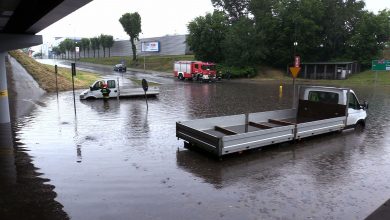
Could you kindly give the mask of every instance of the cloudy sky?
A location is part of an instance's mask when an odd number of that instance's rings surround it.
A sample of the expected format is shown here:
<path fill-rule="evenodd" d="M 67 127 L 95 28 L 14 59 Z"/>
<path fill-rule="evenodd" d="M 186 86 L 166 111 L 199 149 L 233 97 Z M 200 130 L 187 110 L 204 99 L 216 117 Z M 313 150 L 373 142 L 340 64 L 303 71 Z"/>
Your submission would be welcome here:
<path fill-rule="evenodd" d="M 209 12 L 214 11 L 210 0 L 166 0 L 162 1 L 150 0 L 93 0 L 92 2 L 38 33 L 44 36 L 44 41 L 53 37 L 59 36 L 70 37 L 93 37 L 102 34 L 108 34 L 114 36 L 115 39 L 128 39 L 128 35 L 124 32 L 119 20 L 122 14 L 129 12 L 139 12 L 142 22 L 142 33 L 139 38 L 152 37 L 156 37 L 165 35 L 182 34 L 187 34 L 187 24 L 197 16 L 202 16 Z M 385 8 L 390 9 L 390 0 L 366 0 L 366 8 L 371 11 L 376 12 Z"/>

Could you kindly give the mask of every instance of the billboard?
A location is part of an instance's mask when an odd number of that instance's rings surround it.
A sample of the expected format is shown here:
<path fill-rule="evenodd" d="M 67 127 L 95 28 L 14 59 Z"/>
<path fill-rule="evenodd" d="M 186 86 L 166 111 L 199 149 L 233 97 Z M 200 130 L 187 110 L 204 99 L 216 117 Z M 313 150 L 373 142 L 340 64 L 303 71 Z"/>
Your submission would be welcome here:
<path fill-rule="evenodd" d="M 151 42 L 141 42 L 141 51 L 144 52 L 159 52 L 160 50 L 160 42 L 158 41 L 155 41 Z"/>

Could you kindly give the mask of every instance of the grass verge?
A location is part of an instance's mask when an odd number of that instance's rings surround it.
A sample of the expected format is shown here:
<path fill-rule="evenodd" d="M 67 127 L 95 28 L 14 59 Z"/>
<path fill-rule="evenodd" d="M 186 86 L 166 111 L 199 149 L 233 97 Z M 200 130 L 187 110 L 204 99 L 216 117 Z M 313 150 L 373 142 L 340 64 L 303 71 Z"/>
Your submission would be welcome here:
<path fill-rule="evenodd" d="M 295 83 L 304 84 L 327 85 L 334 86 L 338 86 L 342 87 L 344 86 L 363 85 L 367 85 L 367 86 L 376 84 L 379 85 L 383 85 L 387 86 L 390 85 L 390 71 L 380 71 L 376 72 L 369 70 L 367 70 L 360 73 L 350 75 L 347 79 L 343 80 L 324 80 L 320 79 L 316 80 L 297 78 Z M 278 70 L 262 67 L 264 68 L 260 68 L 259 75 L 251 79 L 252 80 L 258 82 L 268 82 L 272 81 L 282 83 L 280 84 L 287 83 L 292 83 L 292 77 L 287 75 L 283 72 Z"/>
<path fill-rule="evenodd" d="M 133 61 L 131 57 L 120 57 L 118 56 L 102 58 L 81 58 L 80 61 L 82 62 L 86 62 L 98 64 L 109 65 L 113 66 L 124 61 L 127 67 L 131 68 L 142 69 L 144 68 L 144 58 L 145 60 L 145 68 L 148 70 L 159 71 L 161 72 L 172 73 L 173 65 L 174 62 L 180 60 L 194 60 L 194 55 L 180 55 L 182 56 L 174 55 L 170 56 L 152 56 L 138 57 L 139 60 Z"/>
<path fill-rule="evenodd" d="M 38 62 L 31 58 L 21 51 L 15 50 L 8 53 L 17 60 L 38 83 L 42 89 L 48 92 L 52 92 L 56 91 L 56 79 L 54 67 L 50 65 L 45 65 Z M 74 79 L 75 81 L 75 89 L 87 88 L 91 83 L 100 78 L 98 74 L 77 70 L 77 74 Z M 71 69 L 59 67 L 58 70 L 58 87 L 59 91 L 64 91 L 72 89 L 72 78 L 70 70 Z"/>

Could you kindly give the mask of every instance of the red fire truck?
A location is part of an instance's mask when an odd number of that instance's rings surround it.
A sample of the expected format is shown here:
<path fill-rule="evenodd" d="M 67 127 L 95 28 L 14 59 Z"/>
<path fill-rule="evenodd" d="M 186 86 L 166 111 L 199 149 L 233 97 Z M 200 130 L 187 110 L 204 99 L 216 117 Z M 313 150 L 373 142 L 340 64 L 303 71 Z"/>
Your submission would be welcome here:
<path fill-rule="evenodd" d="M 180 80 L 188 79 L 192 79 L 206 81 L 215 81 L 216 79 L 216 70 L 215 65 L 214 63 L 197 61 L 176 61 L 174 64 L 174 76 L 178 78 Z"/>

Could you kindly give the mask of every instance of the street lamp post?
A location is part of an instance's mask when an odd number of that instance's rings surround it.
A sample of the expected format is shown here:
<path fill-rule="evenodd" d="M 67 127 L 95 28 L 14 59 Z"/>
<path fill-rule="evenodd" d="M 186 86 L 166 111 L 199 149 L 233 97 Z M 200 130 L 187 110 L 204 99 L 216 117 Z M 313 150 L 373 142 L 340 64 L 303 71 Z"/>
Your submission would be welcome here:
<path fill-rule="evenodd" d="M 295 106 L 296 100 L 296 96 L 295 98 L 296 94 L 295 77 L 293 77 L 293 109 Z M 297 45 L 298 47 L 298 42 L 296 41 L 295 40 L 293 44 L 294 46 L 293 59 L 295 62 L 296 50 Z"/>
<path fill-rule="evenodd" d="M 294 54 L 293 54 L 295 57 L 296 53 L 296 47 L 298 46 L 298 42 L 296 41 L 292 44 L 294 44 Z"/>

